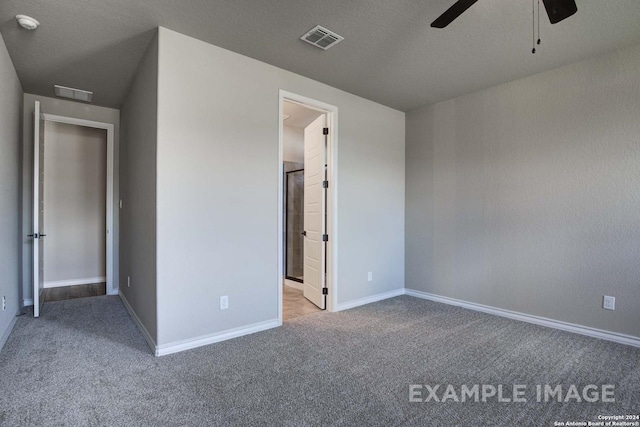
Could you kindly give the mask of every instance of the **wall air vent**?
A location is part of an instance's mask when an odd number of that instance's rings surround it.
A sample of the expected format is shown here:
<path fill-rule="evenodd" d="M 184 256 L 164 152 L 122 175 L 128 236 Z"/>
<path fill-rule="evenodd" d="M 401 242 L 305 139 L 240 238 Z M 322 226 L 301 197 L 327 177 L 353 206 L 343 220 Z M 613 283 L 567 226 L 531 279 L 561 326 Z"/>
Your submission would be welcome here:
<path fill-rule="evenodd" d="M 344 38 L 333 32 L 325 28 L 318 25 L 301 37 L 301 39 L 311 44 L 324 50 L 326 50 L 331 47 L 343 40 Z"/>
<path fill-rule="evenodd" d="M 87 102 L 89 103 L 92 102 L 93 92 L 77 89 L 62 86 L 58 85 L 54 85 L 55 95 L 59 97 L 67 98 L 78 101 Z"/>

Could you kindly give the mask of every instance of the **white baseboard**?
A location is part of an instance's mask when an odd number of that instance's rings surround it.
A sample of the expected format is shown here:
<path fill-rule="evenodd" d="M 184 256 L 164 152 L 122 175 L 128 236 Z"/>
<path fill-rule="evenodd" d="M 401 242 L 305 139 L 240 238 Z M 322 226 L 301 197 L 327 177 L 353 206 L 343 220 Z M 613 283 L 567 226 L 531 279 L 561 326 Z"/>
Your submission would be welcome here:
<path fill-rule="evenodd" d="M 259 322 L 251 325 L 235 328 L 220 332 L 195 338 L 161 345 L 157 346 L 155 352 L 156 356 L 162 356 L 187 350 L 238 337 L 251 334 L 280 326 L 282 324 L 276 319 L 267 321 Z"/>
<path fill-rule="evenodd" d="M 34 304 L 33 299 L 31 298 L 29 299 L 24 299 L 23 302 L 23 306 L 26 307 L 33 306 Z"/>
<path fill-rule="evenodd" d="M 341 311 L 372 303 L 391 298 L 405 294 L 405 290 L 406 289 L 402 288 L 391 291 L 362 298 L 338 304 L 336 311 Z"/>
<path fill-rule="evenodd" d="M 44 282 L 44 288 L 53 288 L 60 287 L 81 285 L 90 284 L 102 283 L 107 281 L 107 278 L 104 276 L 100 277 L 95 277 L 76 279 L 68 280 L 52 281 Z"/>
<path fill-rule="evenodd" d="M 0 338 L 0 351 L 2 350 L 12 331 L 15 324 L 17 320 L 17 316 L 14 316 L 10 322 L 7 328 L 3 334 Z"/>
<path fill-rule="evenodd" d="M 456 299 L 414 290 L 406 289 L 405 294 L 411 296 L 445 304 L 457 306 L 468 309 L 481 312 L 543 326 L 575 333 L 631 346 L 640 347 L 640 337 L 617 333 L 589 327 L 532 315 L 503 309 Z"/>
<path fill-rule="evenodd" d="M 302 283 L 287 279 L 284 279 L 283 284 L 284 282 L 284 285 L 292 288 L 300 290 L 304 290 L 303 283 Z"/>
<path fill-rule="evenodd" d="M 155 342 L 146 328 L 140 320 L 122 292 L 119 292 L 119 296 L 125 307 L 143 335 L 147 343 L 155 355 L 157 352 L 157 346 Z"/>

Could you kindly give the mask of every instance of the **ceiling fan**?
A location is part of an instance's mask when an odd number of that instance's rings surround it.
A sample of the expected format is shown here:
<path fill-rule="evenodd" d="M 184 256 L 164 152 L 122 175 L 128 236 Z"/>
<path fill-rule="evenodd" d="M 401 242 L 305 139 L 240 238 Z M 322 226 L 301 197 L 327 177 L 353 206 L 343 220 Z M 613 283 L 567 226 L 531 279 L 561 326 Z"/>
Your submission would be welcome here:
<path fill-rule="evenodd" d="M 575 0 L 542 0 L 550 20 L 551 24 L 557 23 L 569 17 L 577 12 L 577 8 Z M 438 28 L 444 28 L 457 18 L 479 0 L 458 0 L 446 11 L 434 21 L 431 23 L 431 27 Z"/>

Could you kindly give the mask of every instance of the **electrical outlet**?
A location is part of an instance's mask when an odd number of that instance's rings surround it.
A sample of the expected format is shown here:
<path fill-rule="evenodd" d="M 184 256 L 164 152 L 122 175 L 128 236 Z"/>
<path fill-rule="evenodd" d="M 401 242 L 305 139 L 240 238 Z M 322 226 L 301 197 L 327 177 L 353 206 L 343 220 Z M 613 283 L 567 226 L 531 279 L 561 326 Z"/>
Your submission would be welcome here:
<path fill-rule="evenodd" d="M 615 297 L 611 296 L 606 296 L 606 294 L 603 298 L 603 308 L 606 309 L 611 310 L 615 310 Z"/>
<path fill-rule="evenodd" d="M 127 287 L 129 288 L 131 284 L 130 277 L 131 276 L 127 276 Z"/>
<path fill-rule="evenodd" d="M 370 283 L 373 279 L 373 275 L 372 272 L 368 272 L 368 280 Z"/>
<path fill-rule="evenodd" d="M 229 308 L 229 297 L 227 296 L 221 296 L 220 299 L 220 310 L 225 310 Z"/>
<path fill-rule="evenodd" d="M 4 295 L 2 298 L 2 310 L 5 311 L 6 309 L 6 298 Z"/>

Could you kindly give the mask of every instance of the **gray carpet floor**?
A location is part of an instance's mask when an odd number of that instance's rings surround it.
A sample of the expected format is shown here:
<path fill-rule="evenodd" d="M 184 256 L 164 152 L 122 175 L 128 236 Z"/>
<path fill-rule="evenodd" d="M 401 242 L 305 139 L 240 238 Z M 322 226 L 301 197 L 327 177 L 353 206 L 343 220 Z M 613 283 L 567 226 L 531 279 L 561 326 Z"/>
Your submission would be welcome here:
<path fill-rule="evenodd" d="M 320 313 L 292 320 L 283 327 L 160 358 L 153 357 L 142 336 L 117 297 L 107 296 L 48 303 L 40 320 L 21 315 L 0 356 L 0 426 L 400 426 L 496 425 L 513 426 L 546 426 L 558 421 L 595 421 L 597 416 L 640 413 L 640 349 L 404 296 L 337 313 Z M 409 384 L 511 385 L 527 385 L 527 403 L 476 402 L 409 402 Z M 538 403 L 532 391 L 537 384 L 564 385 L 615 384 L 615 403 Z"/>

